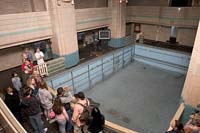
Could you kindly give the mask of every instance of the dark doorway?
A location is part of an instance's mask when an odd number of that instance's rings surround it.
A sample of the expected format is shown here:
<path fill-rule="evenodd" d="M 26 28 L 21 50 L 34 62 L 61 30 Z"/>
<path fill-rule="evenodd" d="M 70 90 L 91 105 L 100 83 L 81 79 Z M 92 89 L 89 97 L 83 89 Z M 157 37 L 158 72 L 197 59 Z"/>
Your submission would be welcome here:
<path fill-rule="evenodd" d="M 108 30 L 108 28 L 106 27 L 104 27 L 100 28 L 86 31 L 78 32 L 77 35 L 78 40 L 79 54 L 81 63 L 86 61 L 102 55 L 112 50 L 114 48 L 109 47 L 108 44 L 109 39 L 104 39 L 100 38 L 103 36 L 99 36 L 101 32 L 100 31 Z"/>
<path fill-rule="evenodd" d="M 190 0 L 171 0 L 170 2 L 170 6 L 173 7 L 186 7 L 191 6 L 191 2 L 193 1 Z"/>

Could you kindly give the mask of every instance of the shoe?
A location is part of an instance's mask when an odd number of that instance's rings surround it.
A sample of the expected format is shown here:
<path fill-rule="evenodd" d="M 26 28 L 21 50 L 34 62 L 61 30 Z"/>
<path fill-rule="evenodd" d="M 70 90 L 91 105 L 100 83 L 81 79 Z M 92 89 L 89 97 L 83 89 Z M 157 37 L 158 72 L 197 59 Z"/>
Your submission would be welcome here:
<path fill-rule="evenodd" d="M 48 129 L 49 128 L 45 128 L 43 129 L 44 133 L 46 133 Z"/>

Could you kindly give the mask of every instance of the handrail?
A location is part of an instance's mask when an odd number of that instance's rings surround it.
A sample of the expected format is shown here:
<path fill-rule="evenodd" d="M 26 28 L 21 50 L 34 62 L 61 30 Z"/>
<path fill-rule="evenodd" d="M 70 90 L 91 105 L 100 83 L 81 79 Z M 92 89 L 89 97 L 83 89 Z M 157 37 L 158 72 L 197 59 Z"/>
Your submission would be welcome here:
<path fill-rule="evenodd" d="M 2 116 L 5 120 L 14 133 L 27 133 L 27 132 L 22 126 L 16 119 L 12 113 L 10 111 L 1 98 L 0 99 L 0 115 L 2 115 Z"/>
<path fill-rule="evenodd" d="M 48 76 L 48 72 L 47 65 L 48 64 L 44 63 L 39 65 L 34 66 L 34 69 L 42 76 L 46 75 L 47 76 Z"/>
<path fill-rule="evenodd" d="M 124 127 L 118 125 L 113 123 L 106 120 L 105 123 L 106 128 L 110 129 L 119 133 L 139 133 L 137 132 Z"/>
<path fill-rule="evenodd" d="M 170 126 L 175 120 L 179 120 L 185 108 L 184 103 L 181 103 L 175 114 L 170 123 Z M 173 127 L 169 126 L 168 131 L 172 130 L 172 128 Z"/>

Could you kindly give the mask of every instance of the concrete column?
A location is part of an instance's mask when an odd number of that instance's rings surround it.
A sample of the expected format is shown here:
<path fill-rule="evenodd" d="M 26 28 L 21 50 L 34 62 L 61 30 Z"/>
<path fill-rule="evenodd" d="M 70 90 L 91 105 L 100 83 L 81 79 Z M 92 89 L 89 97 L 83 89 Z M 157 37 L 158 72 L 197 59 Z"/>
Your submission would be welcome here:
<path fill-rule="evenodd" d="M 111 7 L 112 17 L 112 22 L 110 27 L 111 31 L 111 40 L 109 42 L 109 46 L 114 47 L 120 47 L 124 46 L 124 42 L 126 33 L 125 29 L 126 31 L 126 0 L 122 0 L 120 3 L 120 0 L 110 0 L 109 3 L 110 9 Z"/>
<path fill-rule="evenodd" d="M 48 8 L 50 15 L 52 23 L 53 30 L 52 45 L 52 50 L 54 54 L 54 55 L 61 56 L 65 57 L 65 63 L 66 67 L 71 67 L 79 63 L 79 58 L 78 45 L 76 27 L 75 13 L 74 4 L 73 6 L 71 2 L 68 2 L 60 0 L 49 0 L 48 4 L 49 4 L 47 8 Z"/>
<path fill-rule="evenodd" d="M 184 102 L 188 105 L 193 106 L 191 107 L 196 107 L 197 104 L 200 104 L 200 22 L 198 28 L 194 45 L 193 50 L 189 67 L 186 78 L 184 86 L 182 93 L 182 97 Z"/>

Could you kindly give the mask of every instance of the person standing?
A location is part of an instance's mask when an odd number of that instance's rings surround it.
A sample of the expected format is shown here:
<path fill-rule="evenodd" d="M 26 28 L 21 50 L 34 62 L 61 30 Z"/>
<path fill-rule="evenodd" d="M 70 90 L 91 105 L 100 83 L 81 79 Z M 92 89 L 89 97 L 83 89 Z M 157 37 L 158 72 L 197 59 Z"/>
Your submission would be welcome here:
<path fill-rule="evenodd" d="M 29 48 L 25 48 L 25 51 L 24 52 L 29 60 L 30 60 L 31 63 L 33 63 L 33 57 L 31 52 Z"/>
<path fill-rule="evenodd" d="M 9 88 L 6 88 L 5 103 L 10 110 L 18 121 L 21 122 L 22 120 L 21 112 L 20 101 L 19 95 L 17 91 L 14 91 L 11 87 L 7 87 Z"/>
<path fill-rule="evenodd" d="M 52 101 L 53 98 L 50 92 L 48 91 L 46 82 L 43 80 L 42 81 L 39 88 L 38 93 L 39 94 L 37 94 L 40 100 L 42 107 L 43 107 L 45 116 L 47 121 L 50 119 L 52 118 L 49 118 L 49 115 L 52 109 L 53 104 Z"/>
<path fill-rule="evenodd" d="M 23 106 L 27 113 L 28 114 L 31 125 L 34 130 L 34 133 L 46 133 L 48 129 L 43 127 L 43 123 L 41 117 L 40 103 L 38 99 L 35 96 L 31 95 L 32 91 L 33 90 L 29 87 L 26 87 L 24 90 L 22 101 Z"/>
<path fill-rule="evenodd" d="M 37 65 L 40 65 L 44 63 L 44 55 L 42 51 L 40 51 L 40 48 L 36 48 L 35 55 L 37 61 Z"/>
<path fill-rule="evenodd" d="M 83 132 L 84 133 L 88 133 L 88 129 L 87 129 L 88 127 L 85 122 L 80 121 L 80 114 L 82 114 L 84 109 L 82 105 L 87 106 L 91 105 L 90 104 L 89 100 L 86 98 L 83 92 L 77 92 L 79 93 L 75 94 L 74 95 L 77 100 L 77 102 L 74 107 L 74 111 L 72 117 L 72 121 L 74 124 L 74 133 L 79 133 Z"/>
<path fill-rule="evenodd" d="M 19 93 L 22 87 L 21 79 L 20 78 L 17 72 L 13 72 L 12 75 L 12 79 L 11 80 L 14 88 L 15 88 Z"/>
<path fill-rule="evenodd" d="M 36 96 L 38 92 L 39 88 L 39 86 L 37 86 L 36 82 L 33 76 L 29 77 L 27 80 L 27 84 L 26 85 L 32 89 L 31 92 L 32 95 Z"/>
<path fill-rule="evenodd" d="M 33 64 L 27 59 L 26 58 L 21 66 L 22 73 L 22 77 L 23 85 L 26 85 L 27 79 L 32 75 L 33 71 Z"/>
<path fill-rule="evenodd" d="M 67 112 L 68 114 L 69 119 L 67 123 L 67 131 L 71 131 L 73 129 L 72 120 L 71 122 L 72 115 L 72 111 L 70 107 L 70 103 L 72 100 L 72 96 L 69 94 L 70 92 L 69 93 L 70 89 L 69 87 L 62 88 L 64 87 L 59 87 L 57 90 L 57 98 L 58 96 L 61 100 L 62 104 Z M 68 93 L 65 93 L 66 92 Z"/>
<path fill-rule="evenodd" d="M 89 125 L 88 129 L 89 133 L 103 133 L 103 131 L 105 123 L 105 119 L 104 115 L 101 114 L 100 110 L 96 107 L 95 106 L 92 110 L 91 115 L 93 119 L 92 120 L 90 124 Z"/>
<path fill-rule="evenodd" d="M 56 119 L 59 125 L 59 133 L 66 133 L 66 128 L 65 130 L 66 124 L 66 123 L 69 119 L 68 115 L 63 105 L 62 104 L 61 99 L 58 97 L 57 97 L 54 102 L 54 104 L 52 108 L 56 115 Z"/>

